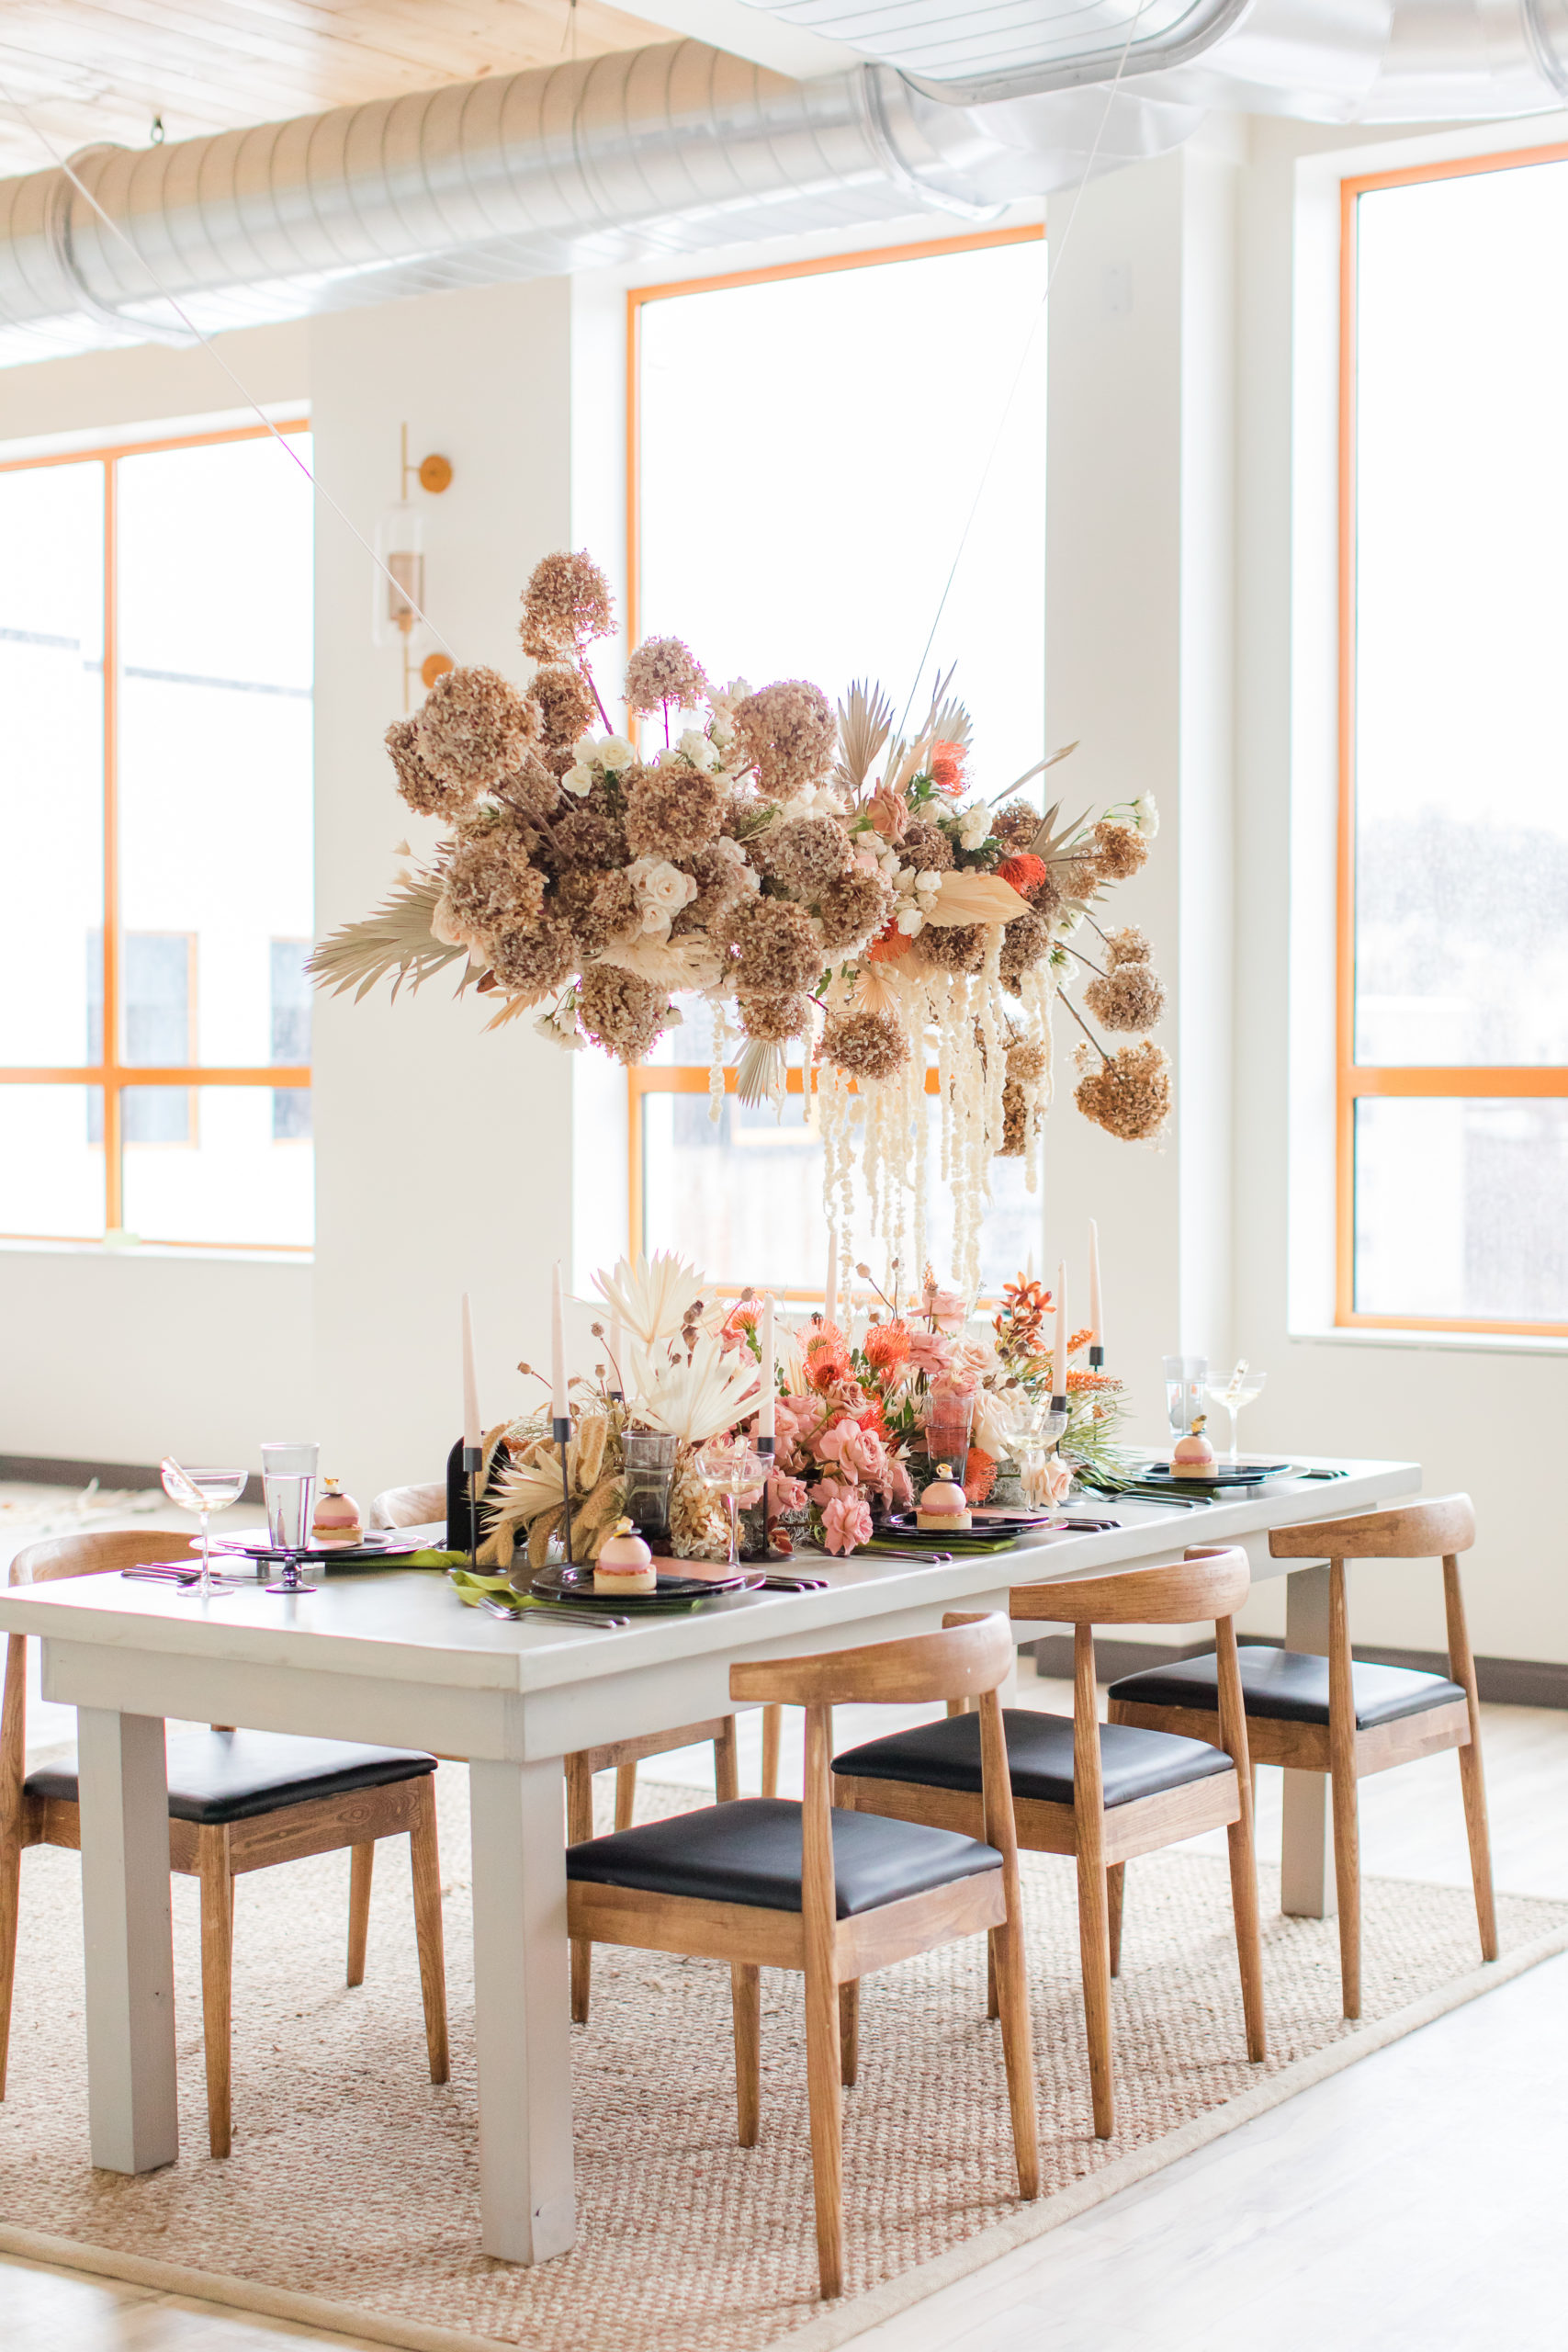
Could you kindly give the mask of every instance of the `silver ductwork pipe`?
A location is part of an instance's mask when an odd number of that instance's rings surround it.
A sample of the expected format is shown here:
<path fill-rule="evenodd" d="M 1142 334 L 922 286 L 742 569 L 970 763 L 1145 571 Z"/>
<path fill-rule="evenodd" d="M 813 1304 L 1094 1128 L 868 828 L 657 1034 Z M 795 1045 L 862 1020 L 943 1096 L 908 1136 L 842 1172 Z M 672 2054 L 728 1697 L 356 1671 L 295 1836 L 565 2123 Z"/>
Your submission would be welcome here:
<path fill-rule="evenodd" d="M 876 64 L 800 84 L 694 41 L 680 41 L 139 151 L 89 148 L 72 165 L 120 235 L 60 169 L 0 183 L 0 360 L 182 333 L 160 284 L 204 332 L 455 288 L 525 278 L 647 256 L 671 259 L 752 237 L 821 232 L 932 209 L 968 221 L 990 220 L 1004 204 L 1072 183 L 1089 160 L 1105 106 L 1101 94 L 1071 92 L 998 119 L 926 98 Z M 1101 167 L 1163 151 L 1190 134 L 1201 115 L 1189 106 L 1119 101 L 1096 160 Z"/>

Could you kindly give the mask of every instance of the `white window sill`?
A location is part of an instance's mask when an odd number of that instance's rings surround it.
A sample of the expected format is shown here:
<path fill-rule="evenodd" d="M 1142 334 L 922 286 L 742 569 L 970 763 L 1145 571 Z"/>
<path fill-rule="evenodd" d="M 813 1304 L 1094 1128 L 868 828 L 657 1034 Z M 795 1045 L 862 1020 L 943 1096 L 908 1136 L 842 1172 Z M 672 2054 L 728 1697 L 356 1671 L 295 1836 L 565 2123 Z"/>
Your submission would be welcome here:
<path fill-rule="evenodd" d="M 1355 1349 L 1432 1350 L 1460 1353 L 1477 1352 L 1542 1356 L 1568 1355 L 1568 1336 L 1410 1329 L 1332 1327 L 1292 1330 L 1287 1335 L 1291 1343 L 1315 1346 L 1345 1346 Z"/>
<path fill-rule="evenodd" d="M 314 1250 L 293 1250 L 142 1242 L 127 1245 L 88 1240 L 0 1238 L 0 1252 L 14 1255 L 60 1256 L 119 1262 L 148 1260 L 175 1261 L 186 1264 L 213 1263 L 310 1268 L 314 1262 Z"/>

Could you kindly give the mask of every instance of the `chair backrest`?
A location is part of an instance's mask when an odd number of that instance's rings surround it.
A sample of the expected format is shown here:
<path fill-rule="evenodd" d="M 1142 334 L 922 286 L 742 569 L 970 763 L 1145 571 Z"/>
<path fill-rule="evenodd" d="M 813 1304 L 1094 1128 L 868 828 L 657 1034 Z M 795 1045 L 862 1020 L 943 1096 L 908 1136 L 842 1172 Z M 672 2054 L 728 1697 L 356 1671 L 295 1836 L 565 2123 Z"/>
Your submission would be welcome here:
<path fill-rule="evenodd" d="M 1238 1547 L 1194 1547 L 1180 1561 L 1072 1579 L 1013 1587 L 1010 1595 L 1010 1615 L 1016 1621 L 1041 1621 L 1088 1626 L 1116 1623 L 1179 1624 L 1232 1617 L 1248 1595 L 1251 1578 L 1246 1553 Z"/>
<path fill-rule="evenodd" d="M 1269 1531 L 1269 1554 L 1277 1558 L 1339 1559 L 1409 1559 L 1451 1557 L 1473 1545 L 1476 1532 L 1473 1507 L 1468 1495 L 1461 1493 L 1344 1518 L 1279 1528 Z"/>
<path fill-rule="evenodd" d="M 919 1704 L 976 1696 L 996 1690 L 1012 1668 L 1015 1649 L 1006 1618 L 993 1612 L 946 1630 L 822 1655 L 736 1665 L 730 1671 L 730 1695 L 738 1701 L 823 1708 L 851 1703 Z"/>
<path fill-rule="evenodd" d="M 432 1523 L 446 1520 L 447 1498 L 444 1481 L 394 1487 L 378 1494 L 371 1504 L 367 1521 L 368 1527 L 386 1530 Z"/>

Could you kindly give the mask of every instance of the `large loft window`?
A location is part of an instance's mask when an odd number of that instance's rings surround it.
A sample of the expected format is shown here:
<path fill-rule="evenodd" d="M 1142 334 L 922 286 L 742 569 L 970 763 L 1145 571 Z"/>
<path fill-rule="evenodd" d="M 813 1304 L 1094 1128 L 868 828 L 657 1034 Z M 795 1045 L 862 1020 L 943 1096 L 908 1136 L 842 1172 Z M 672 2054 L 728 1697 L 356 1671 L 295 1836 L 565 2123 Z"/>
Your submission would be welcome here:
<path fill-rule="evenodd" d="M 270 434 L 260 428 L 0 464 L 0 693 L 6 713 L 4 858 L 0 858 L 0 1237 L 54 1240 L 134 1237 L 161 1243 L 304 1250 L 312 1241 L 308 1004 L 301 964 L 312 926 L 312 519 L 310 484 Z M 308 455 L 303 424 L 284 427 Z"/>
<path fill-rule="evenodd" d="M 975 721 L 974 775 L 995 794 L 1041 757 L 1043 710 L 1045 251 L 1035 227 L 632 292 L 628 317 L 633 461 L 629 489 L 628 599 L 634 633 L 682 636 L 716 680 L 810 677 L 836 700 L 857 675 L 878 677 L 898 705 L 928 695 L 935 665 L 951 666 Z M 750 1280 L 809 1295 L 824 1268 L 823 1155 L 797 1046 L 783 1114 L 741 1106 L 731 1091 L 714 1124 L 701 1010 L 686 1002 L 686 1019 L 629 1078 L 631 1246 L 682 1248 L 722 1284 Z M 981 1259 L 987 1288 L 1016 1272 L 1038 1240 L 1039 1199 L 1026 1195 L 1020 1160 L 998 1160 Z M 939 1275 L 950 1272 L 937 1200 L 929 1243 Z M 882 1253 L 866 1227 L 851 1238 L 880 1268 Z"/>
<path fill-rule="evenodd" d="M 1524 1332 L 1568 1331 L 1568 751 L 1561 685 L 1568 625 L 1568 480 L 1561 458 L 1563 387 L 1568 380 L 1568 149 L 1393 173 L 1344 185 L 1338 1319 L 1340 1323 Z"/>

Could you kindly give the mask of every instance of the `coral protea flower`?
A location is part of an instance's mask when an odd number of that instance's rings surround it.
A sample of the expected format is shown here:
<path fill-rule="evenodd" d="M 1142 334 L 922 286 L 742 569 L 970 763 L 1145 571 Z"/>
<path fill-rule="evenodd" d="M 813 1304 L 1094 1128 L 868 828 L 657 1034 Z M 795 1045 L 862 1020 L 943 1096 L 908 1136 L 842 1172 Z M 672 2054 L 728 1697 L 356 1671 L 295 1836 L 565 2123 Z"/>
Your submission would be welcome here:
<path fill-rule="evenodd" d="M 996 869 L 1000 878 L 1007 882 L 1024 898 L 1031 899 L 1047 877 L 1048 870 L 1044 862 L 1031 853 L 1024 853 L 1006 857 Z"/>
<path fill-rule="evenodd" d="M 870 945 L 866 951 L 867 959 L 874 962 L 897 960 L 909 953 L 915 944 L 913 936 L 899 931 L 896 919 L 889 922 L 885 930 Z"/>
<path fill-rule="evenodd" d="M 937 741 L 933 746 L 928 772 L 938 790 L 950 798 L 960 798 L 966 786 L 964 747 L 950 741 Z"/>
<path fill-rule="evenodd" d="M 868 1363 L 879 1371 L 886 1372 L 893 1370 L 907 1361 L 910 1351 L 910 1332 L 901 1318 L 893 1322 L 873 1324 L 867 1331 L 863 1351 Z"/>
<path fill-rule="evenodd" d="M 967 1502 L 972 1505 L 982 1503 L 992 1490 L 996 1480 L 997 1460 L 982 1449 L 971 1446 L 967 1453 L 962 1484 Z"/>

